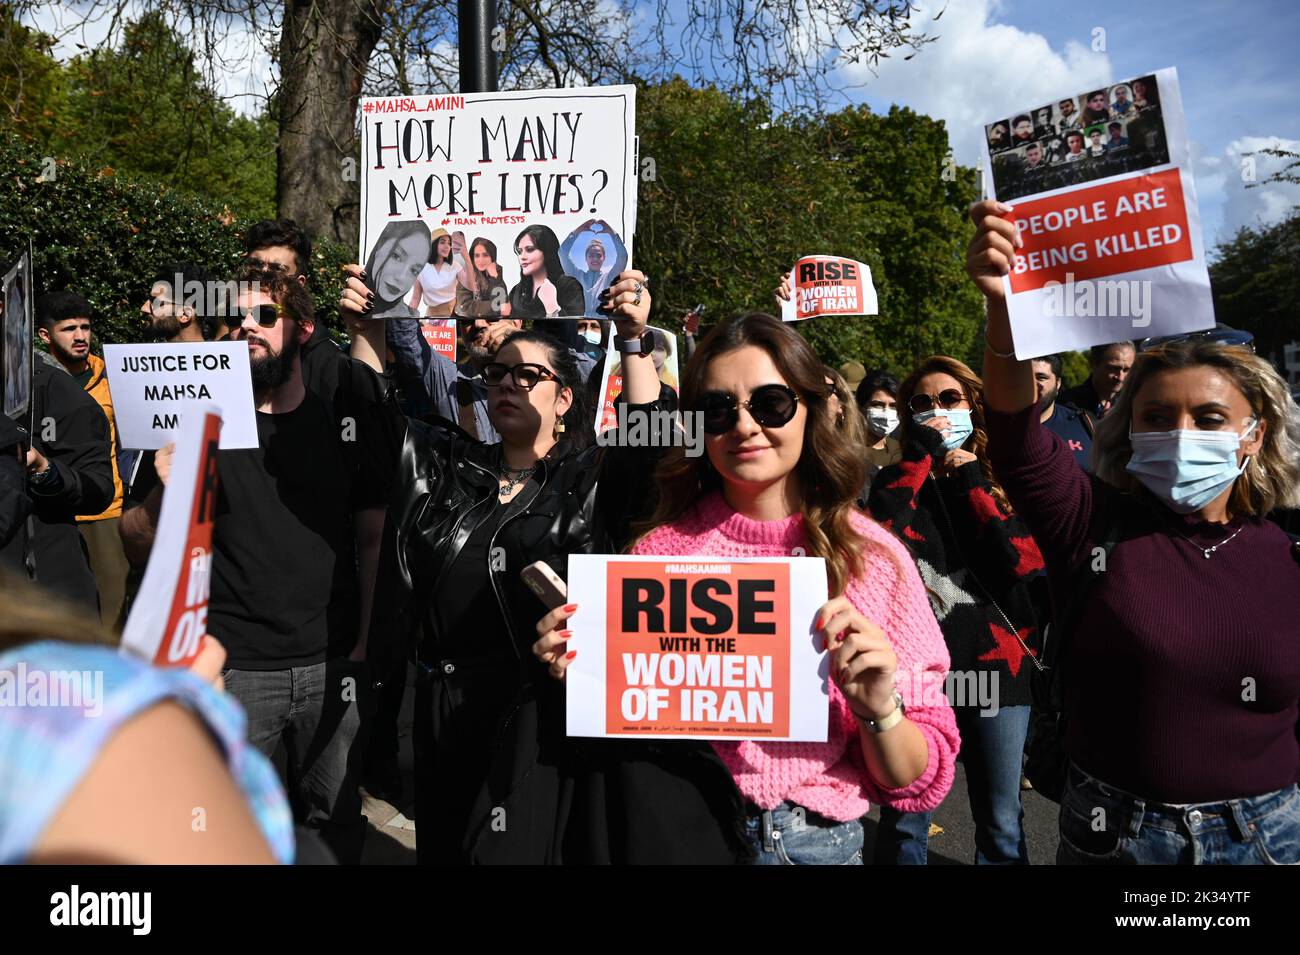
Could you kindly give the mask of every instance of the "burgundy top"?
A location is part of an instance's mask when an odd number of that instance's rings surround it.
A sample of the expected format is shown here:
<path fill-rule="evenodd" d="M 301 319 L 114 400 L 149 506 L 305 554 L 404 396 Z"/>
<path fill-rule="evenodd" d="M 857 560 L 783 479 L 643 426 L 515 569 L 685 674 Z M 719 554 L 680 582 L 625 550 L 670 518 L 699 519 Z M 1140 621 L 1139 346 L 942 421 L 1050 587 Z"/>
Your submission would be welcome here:
<path fill-rule="evenodd" d="M 1085 772 L 1131 793 L 1164 803 L 1206 802 L 1258 795 L 1287 787 L 1300 780 L 1300 609 L 1300 568 L 1287 535 L 1269 520 L 1235 520 L 1222 526 L 1175 514 L 1148 495 L 1141 495 L 1151 516 L 1151 530 L 1115 544 L 1072 630 L 1066 658 L 1066 751 Z M 1011 415 L 987 411 L 988 452 L 1000 482 L 1039 544 L 1047 566 L 1055 606 L 1064 608 L 1071 574 L 1087 558 L 1128 496 L 1079 468 L 1067 446 L 1039 423 L 1036 407 Z M 1207 560 L 1202 550 L 1222 541 L 1223 546 Z"/>

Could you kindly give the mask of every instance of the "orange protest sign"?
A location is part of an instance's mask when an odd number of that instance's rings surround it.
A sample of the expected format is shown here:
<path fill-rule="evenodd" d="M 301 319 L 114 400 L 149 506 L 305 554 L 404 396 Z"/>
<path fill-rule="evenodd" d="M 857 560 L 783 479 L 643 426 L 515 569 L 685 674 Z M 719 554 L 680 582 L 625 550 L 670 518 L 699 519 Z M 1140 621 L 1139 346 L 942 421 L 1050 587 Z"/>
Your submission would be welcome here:
<path fill-rule="evenodd" d="M 812 255 L 800 258 L 790 274 L 791 300 L 782 303 L 782 320 L 789 322 L 824 316 L 874 315 L 878 313 L 878 303 L 869 266 L 852 259 L 826 255 Z"/>
<path fill-rule="evenodd" d="M 437 352 L 452 361 L 456 361 L 457 346 L 456 333 L 456 319 L 420 319 L 420 330 L 425 341 Z"/>
<path fill-rule="evenodd" d="M 799 558 L 705 561 L 698 557 L 658 558 L 575 555 L 570 561 L 570 597 L 584 610 L 570 620 L 577 657 L 568 672 L 569 728 L 570 735 L 690 737 L 726 739 L 826 739 L 827 698 L 818 671 L 821 659 L 820 641 L 811 634 L 812 617 L 825 598 L 825 570 L 821 559 Z"/>

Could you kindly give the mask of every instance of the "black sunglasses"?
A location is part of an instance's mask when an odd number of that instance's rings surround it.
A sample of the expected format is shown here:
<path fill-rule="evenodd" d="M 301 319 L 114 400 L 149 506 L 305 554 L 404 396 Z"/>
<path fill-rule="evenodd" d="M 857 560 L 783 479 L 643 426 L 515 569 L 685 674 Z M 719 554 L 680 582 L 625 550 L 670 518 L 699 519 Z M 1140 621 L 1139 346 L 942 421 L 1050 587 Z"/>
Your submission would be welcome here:
<path fill-rule="evenodd" d="M 709 392 L 702 396 L 697 409 L 703 416 L 703 428 L 706 433 L 716 435 L 725 433 L 734 428 L 739 418 L 739 407 L 745 407 L 758 425 L 765 428 L 779 428 L 790 422 L 796 413 L 799 397 L 791 388 L 780 384 L 767 384 L 754 389 L 747 401 L 739 403 L 733 394 L 725 392 Z"/>
<path fill-rule="evenodd" d="M 521 363 L 511 367 L 501 363 L 493 362 L 484 366 L 482 373 L 485 384 L 489 387 L 499 387 L 507 375 L 510 375 L 517 386 L 527 391 L 531 391 L 542 381 L 559 381 L 558 376 L 544 366 L 534 363 Z"/>
<path fill-rule="evenodd" d="M 965 396 L 959 389 L 946 389 L 938 394 L 938 404 L 945 409 L 952 409 L 967 400 Z M 909 408 L 915 413 L 923 413 L 933 410 L 935 406 L 935 401 L 930 395 L 919 393 L 913 395 L 909 400 Z"/>
<path fill-rule="evenodd" d="M 253 306 L 234 306 L 233 310 L 240 324 L 251 315 L 259 326 L 268 328 L 274 326 L 284 314 L 283 308 L 279 304 L 261 303 Z"/>

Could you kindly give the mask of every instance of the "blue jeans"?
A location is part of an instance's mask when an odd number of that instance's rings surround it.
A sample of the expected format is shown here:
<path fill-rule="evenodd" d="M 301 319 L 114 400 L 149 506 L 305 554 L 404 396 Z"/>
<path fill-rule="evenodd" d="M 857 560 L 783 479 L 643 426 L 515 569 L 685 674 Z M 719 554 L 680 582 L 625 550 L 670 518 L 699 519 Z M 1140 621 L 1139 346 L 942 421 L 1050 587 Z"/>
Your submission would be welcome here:
<path fill-rule="evenodd" d="M 861 865 L 864 836 L 861 821 L 856 819 L 845 822 L 835 822 L 788 802 L 784 802 L 769 812 L 752 807 L 744 820 L 746 838 L 757 855 L 754 865 Z"/>
<path fill-rule="evenodd" d="M 1060 840 L 1057 853 L 1057 864 L 1109 865 L 1138 864 L 1279 864 L 1300 865 L 1300 788 L 1294 785 L 1263 795 L 1214 803 L 1171 805 L 1152 802 L 1107 785 L 1071 765 L 1060 812 Z"/>
<path fill-rule="evenodd" d="M 325 663 L 279 670 L 224 670 L 225 690 L 242 704 L 247 717 L 249 743 L 270 758 L 283 740 L 288 758 L 288 794 L 298 822 L 318 832 L 341 864 L 359 864 L 366 830 L 359 791 L 364 721 L 367 725 L 373 700 L 367 665 L 340 658 Z"/>
<path fill-rule="evenodd" d="M 1030 713 L 1030 706 L 1002 706 L 993 717 L 980 716 L 978 707 L 955 708 L 962 745 L 961 757 L 965 770 L 970 807 L 975 824 L 975 865 L 1029 863 L 1024 834 L 1020 784 L 1023 751 Z M 924 865 L 927 861 L 931 813 L 905 813 L 883 806 L 872 860 L 875 865 Z"/>

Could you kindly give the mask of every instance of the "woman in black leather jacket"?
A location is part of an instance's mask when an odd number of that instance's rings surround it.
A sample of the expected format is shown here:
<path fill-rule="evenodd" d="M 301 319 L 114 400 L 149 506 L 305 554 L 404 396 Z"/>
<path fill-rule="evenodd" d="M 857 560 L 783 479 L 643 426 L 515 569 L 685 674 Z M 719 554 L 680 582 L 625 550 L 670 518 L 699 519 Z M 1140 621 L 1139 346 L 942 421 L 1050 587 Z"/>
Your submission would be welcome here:
<path fill-rule="evenodd" d="M 534 621 L 546 608 L 520 580 L 521 568 L 542 559 L 563 578 L 569 553 L 618 553 L 647 496 L 655 449 L 596 446 L 586 390 L 568 349 L 535 329 L 511 337 L 484 371 L 489 387 L 489 415 L 503 441 L 489 446 L 472 440 L 452 424 L 407 422 L 376 590 L 370 657 L 381 655 L 380 639 L 400 653 L 415 645 L 419 663 L 415 724 L 417 850 L 420 863 L 505 862 L 527 863 L 674 861 L 663 855 L 672 842 L 658 834 L 682 826 L 702 834 L 690 851 L 709 861 L 730 861 L 735 850 L 725 830 L 734 788 L 706 747 L 687 745 L 632 753 L 612 741 L 567 739 L 563 691 L 531 654 Z M 607 306 L 623 341 L 641 338 L 650 307 L 642 273 L 628 270 L 610 291 Z M 625 354 L 624 395 L 632 409 L 656 410 L 659 385 L 651 357 Z M 378 369 L 375 347 L 362 344 L 373 333 L 354 323 L 353 355 Z M 349 292 L 342 304 L 359 311 Z"/>

